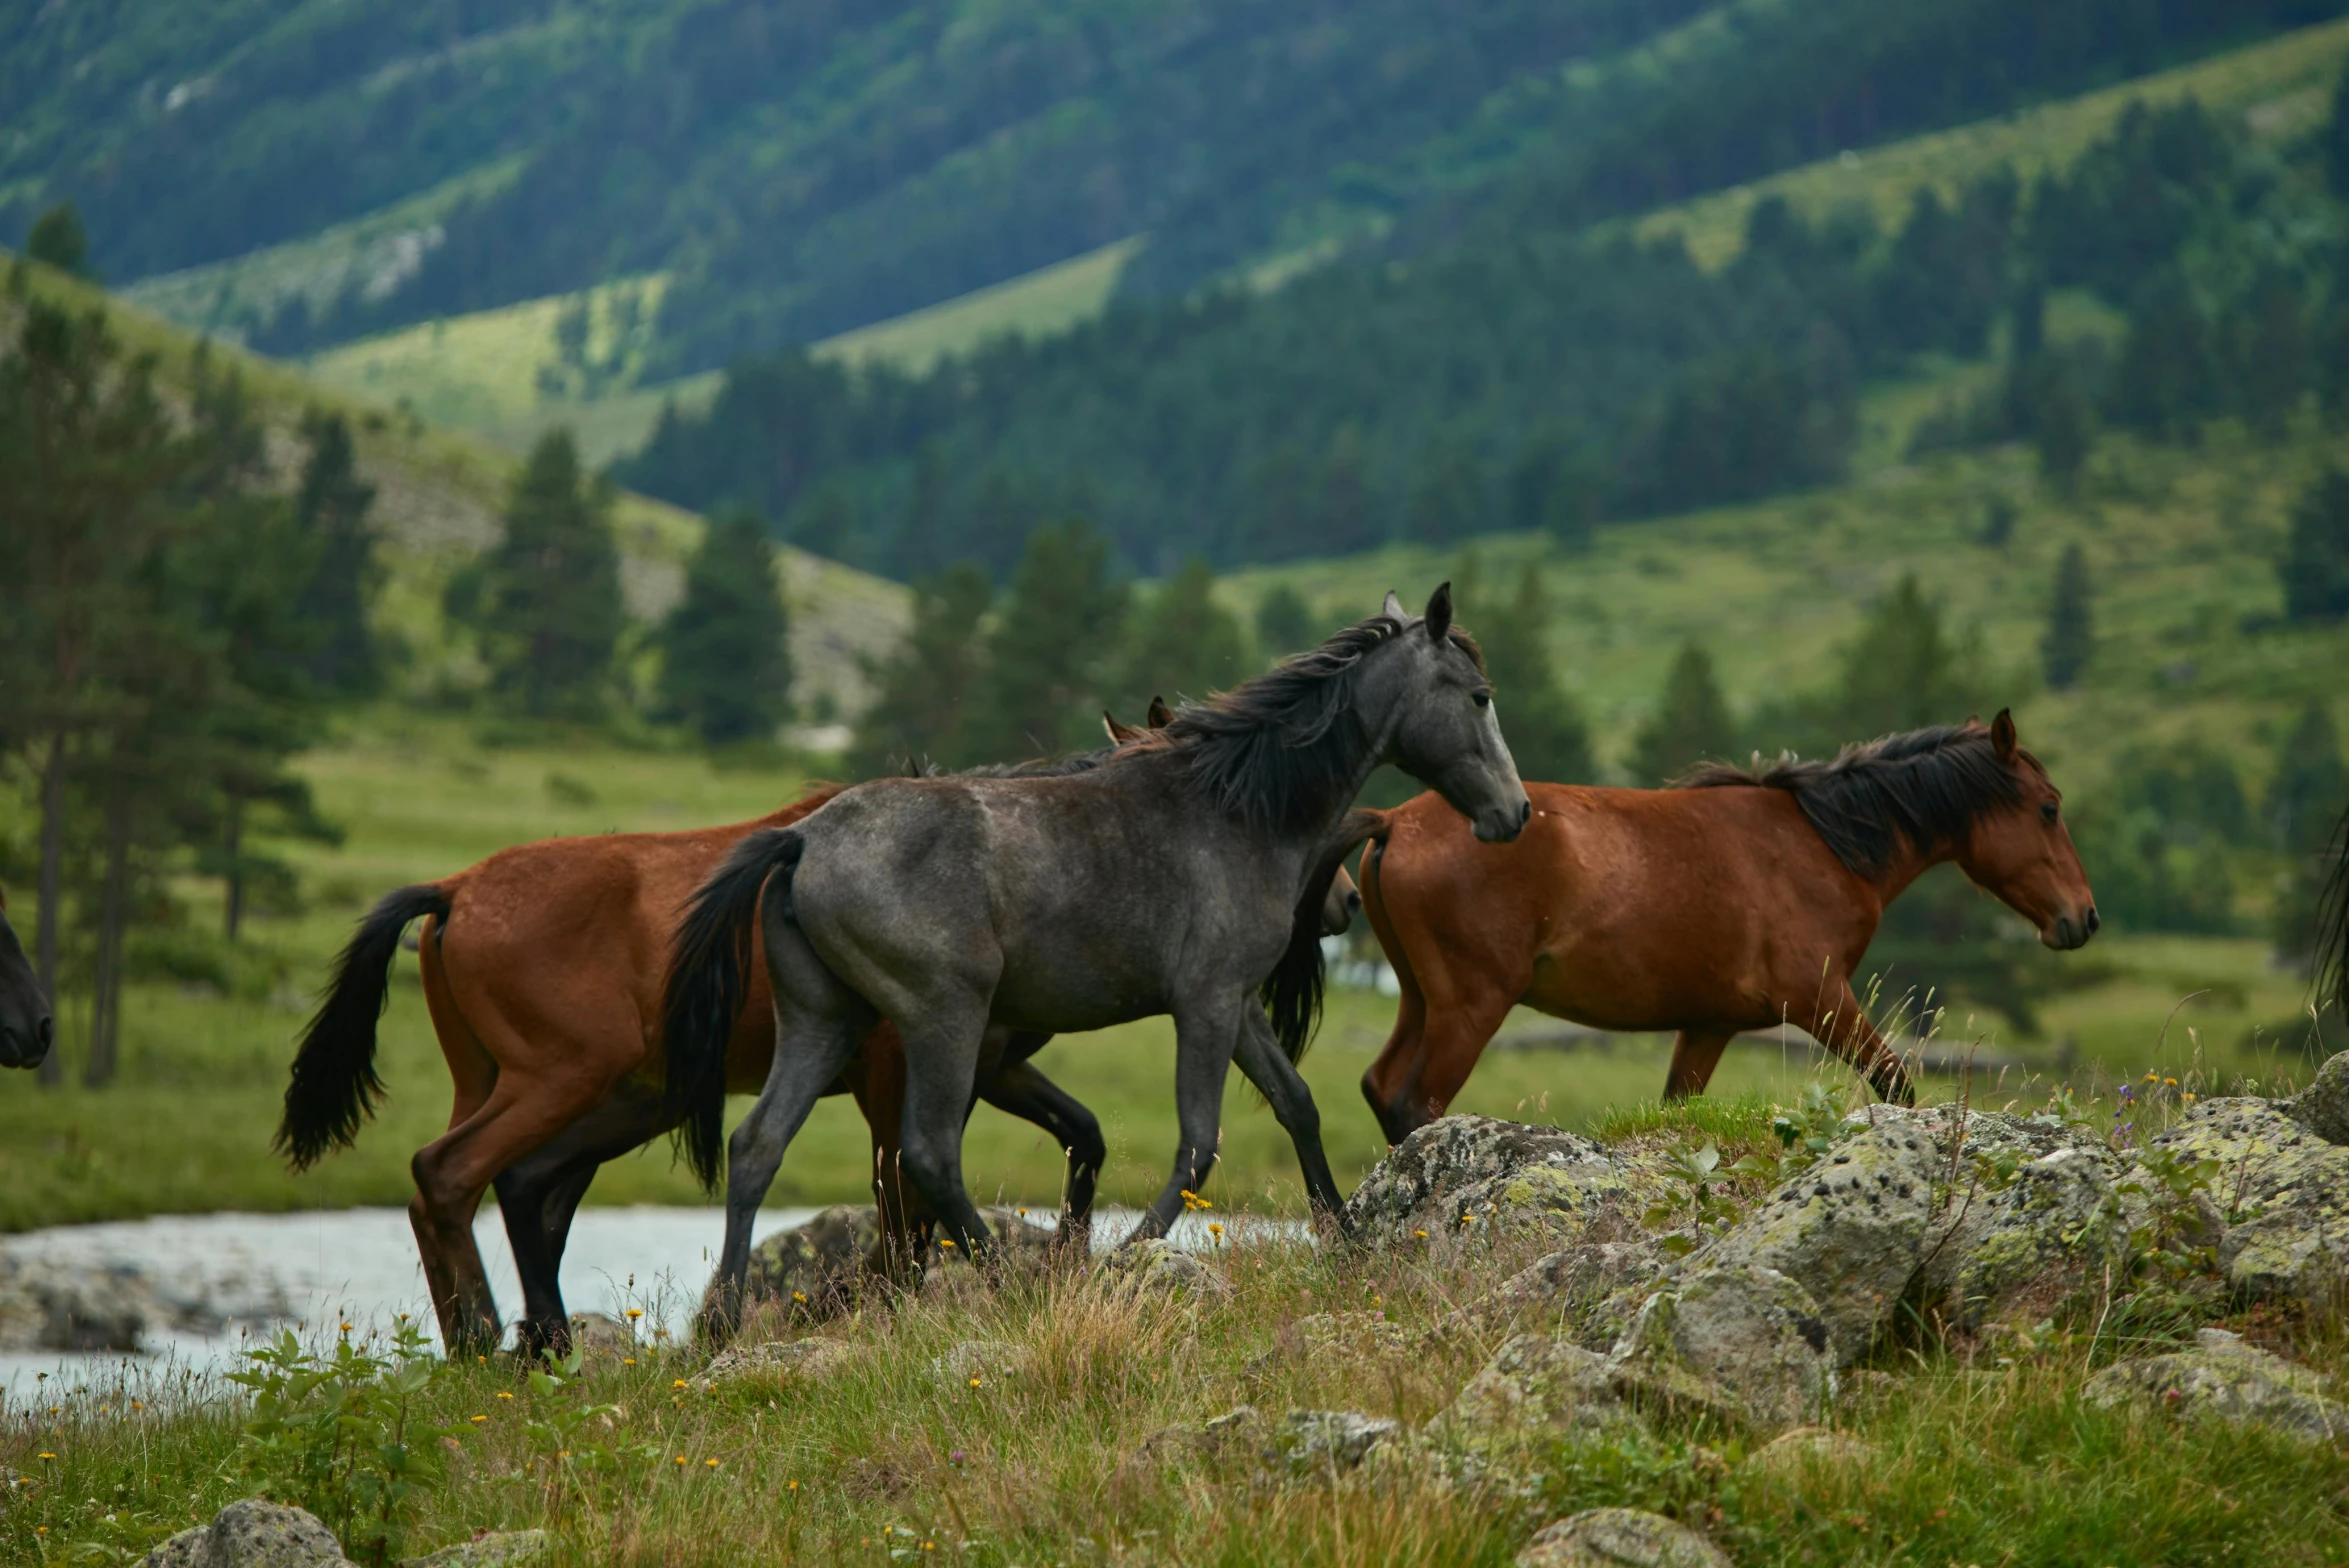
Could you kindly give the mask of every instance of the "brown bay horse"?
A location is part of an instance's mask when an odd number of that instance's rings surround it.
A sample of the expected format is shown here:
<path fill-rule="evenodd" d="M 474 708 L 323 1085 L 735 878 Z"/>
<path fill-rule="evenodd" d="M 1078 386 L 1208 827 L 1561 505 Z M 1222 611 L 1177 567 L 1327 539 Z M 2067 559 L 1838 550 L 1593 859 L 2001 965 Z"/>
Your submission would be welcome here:
<path fill-rule="evenodd" d="M 1516 844 L 1483 845 L 1437 796 L 1422 796 L 1389 813 L 1386 839 L 1364 852 L 1363 904 L 1402 990 L 1390 1042 L 1363 1078 L 1363 1090 L 1391 1143 L 1445 1112 L 1511 1007 L 1520 1004 L 1591 1027 L 1617 1031 L 1678 1031 L 1664 1094 L 1670 1099 L 1701 1093 L 1734 1034 L 1793 1022 L 1861 1072 L 1886 1100 L 1913 1101 L 1908 1074 L 1867 1017 L 1851 985 L 1886 907 L 1926 869 L 1947 860 L 2035 926 L 2050 949 L 2078 948 L 2099 928 L 2092 893 L 2060 813 L 2060 795 L 2003 710 L 1994 721 L 1908 732 L 1846 749 L 1831 762 L 1782 761 L 1755 771 L 1711 765 L 1657 791 L 1531 784 L 1535 818 Z"/>
<path fill-rule="evenodd" d="M 382 1091 L 371 1062 L 390 964 L 405 926 L 423 918 L 417 955 L 428 1006 L 455 1088 L 447 1132 L 414 1156 L 411 1218 L 446 1345 L 485 1348 L 500 1339 L 499 1318 L 471 1226 L 483 1190 L 494 1184 L 524 1295 L 521 1335 L 525 1353 L 566 1344 L 570 1330 L 558 1273 L 572 1219 L 598 1168 L 671 1129 L 660 1091 L 660 1001 L 671 934 L 685 901 L 729 851 L 754 830 L 796 823 L 839 792 L 826 786 L 760 820 L 699 830 L 549 840 L 505 850 L 450 878 L 393 892 L 362 922 L 298 1051 L 276 1144 L 298 1171 L 352 1140 Z M 1106 1150 L 1096 1118 L 1029 1061 L 1049 1035 L 991 1029 L 984 1043 L 977 1097 L 1050 1133 L 1068 1155 L 1063 1221 L 1072 1244 L 1082 1239 Z M 900 1275 L 925 1239 L 929 1213 L 897 1173 L 905 1071 L 895 1026 L 881 1022 L 832 1088 L 853 1095 L 873 1134 L 873 1183 L 883 1219 L 874 1268 Z M 728 1088 L 755 1091 L 768 1073 L 775 1034 L 762 969 L 726 1046 Z M 1360 898 L 1341 870 L 1319 908 L 1323 926 L 1342 932 Z M 1141 732 L 1110 722 L 1112 740 L 1127 744 Z"/>

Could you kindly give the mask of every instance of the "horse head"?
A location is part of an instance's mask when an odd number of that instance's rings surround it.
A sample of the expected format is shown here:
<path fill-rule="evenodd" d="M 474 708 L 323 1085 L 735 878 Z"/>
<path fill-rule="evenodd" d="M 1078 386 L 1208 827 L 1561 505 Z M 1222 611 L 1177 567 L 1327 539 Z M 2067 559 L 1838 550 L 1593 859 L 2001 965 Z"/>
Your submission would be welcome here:
<path fill-rule="evenodd" d="M 1998 763 L 2009 771 L 2014 785 L 2013 797 L 1978 809 L 1956 858 L 1966 876 L 2035 925 L 2045 946 L 2062 952 L 2083 946 L 2101 925 L 2093 893 L 2061 812 L 2061 795 L 2036 757 L 2019 746 L 2011 713 L 2002 709 L 1989 728 L 1989 738 Z"/>
<path fill-rule="evenodd" d="M 1391 645 L 1397 651 L 1381 662 L 1397 672 L 1391 690 L 1389 759 L 1436 791 L 1471 823 L 1476 839 L 1486 842 L 1514 841 L 1531 817 L 1531 804 L 1499 726 L 1493 693 L 1473 641 L 1453 625 L 1450 584 L 1437 588 L 1422 619 L 1409 618 L 1390 591 L 1382 613 L 1402 629 Z"/>
<path fill-rule="evenodd" d="M 53 1015 L 33 969 L 7 919 L 5 894 L 0 892 L 0 1067 L 27 1068 L 38 1067 L 49 1051 L 54 1035 Z"/>

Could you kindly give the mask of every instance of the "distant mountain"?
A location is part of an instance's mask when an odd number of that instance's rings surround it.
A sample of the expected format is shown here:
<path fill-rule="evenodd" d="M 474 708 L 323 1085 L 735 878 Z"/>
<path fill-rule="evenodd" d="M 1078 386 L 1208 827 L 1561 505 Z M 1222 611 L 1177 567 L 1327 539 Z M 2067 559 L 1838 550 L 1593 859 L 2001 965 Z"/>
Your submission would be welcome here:
<path fill-rule="evenodd" d="M 117 284 L 266 251 L 267 288 L 222 287 L 196 319 L 282 353 L 653 273 L 666 280 L 642 374 L 657 379 L 888 318 L 1144 232 L 1152 236 L 1123 283 L 1130 296 L 1179 295 L 1209 278 L 1389 233 L 1414 250 L 1476 225 L 1505 227 L 1665 200 L 1895 134 L 1957 122 L 2340 9 L 2335 0 L 1453 0 L 988 3 L 954 0 L 243 0 L 161 8 L 104 0 L 0 0 L 0 241 L 20 239 L 38 210 L 67 197 L 82 207 L 100 268 Z"/>

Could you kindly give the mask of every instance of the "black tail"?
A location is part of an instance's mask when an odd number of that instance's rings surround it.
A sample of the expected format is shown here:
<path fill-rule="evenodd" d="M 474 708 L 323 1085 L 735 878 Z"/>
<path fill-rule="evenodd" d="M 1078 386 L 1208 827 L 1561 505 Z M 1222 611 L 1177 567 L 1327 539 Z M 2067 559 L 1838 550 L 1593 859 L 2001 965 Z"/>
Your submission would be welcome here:
<path fill-rule="evenodd" d="M 1333 880 L 1349 854 L 1366 839 L 1384 839 L 1389 824 L 1385 813 L 1364 809 L 1350 811 L 1324 846 L 1310 871 L 1294 915 L 1289 944 L 1278 964 L 1259 989 L 1281 1048 L 1292 1062 L 1300 1060 L 1317 1030 L 1323 1007 L 1327 973 L 1321 945 L 1321 911 Z"/>
<path fill-rule="evenodd" d="M 2334 860 L 2319 906 L 2320 916 L 2315 965 L 2316 992 L 2315 1005 L 2320 1013 L 2329 1007 L 2349 1014 L 2349 813 L 2345 813 L 2335 830 L 2329 848 Z"/>
<path fill-rule="evenodd" d="M 451 910 L 449 895 L 438 885 L 422 884 L 400 889 L 384 897 L 364 919 L 335 964 L 330 983 L 299 1045 L 284 1098 L 284 1115 L 272 1144 L 298 1173 L 333 1149 L 350 1147 L 363 1120 L 371 1117 L 384 1089 L 373 1063 L 378 1022 L 387 1002 L 388 972 L 404 929 L 425 914 L 445 919 Z"/>
<path fill-rule="evenodd" d="M 805 844 L 796 828 L 768 828 L 749 834 L 693 895 L 675 935 L 663 1003 L 664 1095 L 668 1116 L 677 1120 L 679 1143 L 692 1171 L 708 1190 L 715 1190 L 720 1180 L 727 1049 L 746 996 L 752 932 L 761 893 L 771 873 L 781 871 L 786 886 Z"/>

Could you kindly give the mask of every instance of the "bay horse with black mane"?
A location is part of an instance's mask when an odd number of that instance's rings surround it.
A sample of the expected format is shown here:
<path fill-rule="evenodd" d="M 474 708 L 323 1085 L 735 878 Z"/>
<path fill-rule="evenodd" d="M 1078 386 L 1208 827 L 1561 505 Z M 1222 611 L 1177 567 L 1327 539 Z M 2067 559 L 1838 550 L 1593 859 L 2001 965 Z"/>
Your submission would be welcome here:
<path fill-rule="evenodd" d="M 1271 1041 L 1256 995 L 1292 950 L 1295 915 L 1321 857 L 1371 770 L 1389 760 L 1435 786 L 1489 841 L 1516 837 L 1531 810 L 1495 718 L 1480 656 L 1453 625 L 1448 587 L 1436 590 L 1424 618 L 1407 616 L 1391 594 L 1383 612 L 1232 691 L 1181 708 L 1162 731 L 1082 774 L 1055 778 L 881 779 L 849 790 L 795 826 L 749 835 L 697 895 L 679 933 L 665 1009 L 669 1092 L 686 1121 L 688 1151 L 707 1179 L 716 1175 L 727 1023 L 738 1015 L 754 920 L 762 937 L 777 1035 L 768 1085 L 732 1137 L 727 1157 L 727 1227 L 710 1327 L 723 1334 L 738 1324 L 752 1218 L 809 1109 L 879 1016 L 898 1021 L 909 1071 L 901 1146 L 906 1170 L 950 1239 L 983 1262 L 993 1241 L 962 1183 L 961 1121 L 988 1026 L 1059 1032 L 1091 1030 L 1167 1012 L 1175 1021 L 1179 1143 L 1168 1184 L 1135 1231 L 1135 1240 L 1161 1236 L 1215 1164 L 1226 1069 Z M 1274 1081 L 1257 1080 L 1297 1142 L 1317 1211 L 1338 1207 L 1291 1037 L 1261 1056 Z"/>
<path fill-rule="evenodd" d="M 37 976 L 7 918 L 5 893 L 0 891 L 0 1068 L 37 1068 L 46 1057 L 54 1038 L 54 1015 Z"/>
<path fill-rule="evenodd" d="M 392 892 L 365 919 L 343 954 L 294 1062 L 276 1145 L 297 1171 L 352 1141 L 383 1090 L 372 1063 L 390 965 L 405 927 L 422 919 L 418 955 L 426 1001 L 455 1089 L 447 1132 L 414 1156 L 411 1218 L 443 1338 L 450 1349 L 494 1347 L 502 1331 L 471 1223 L 484 1189 L 494 1184 L 523 1292 L 522 1349 L 563 1348 L 570 1334 L 558 1273 L 573 1217 L 598 1169 L 673 1127 L 657 1083 L 661 988 L 672 929 L 688 896 L 734 845 L 753 832 L 795 823 L 839 792 L 828 785 L 758 821 L 697 830 L 546 840 L 509 849 L 449 878 Z M 1029 1060 L 1050 1036 L 992 1029 L 983 1045 L 976 1097 L 1045 1129 L 1067 1153 L 1063 1233 L 1081 1244 L 1106 1149 L 1096 1118 Z M 927 1238 L 929 1211 L 898 1176 L 896 1142 L 905 1080 L 895 1028 L 879 1023 L 826 1092 L 853 1094 L 873 1132 L 872 1179 L 882 1221 L 871 1267 L 902 1278 Z M 726 1041 L 725 1082 L 747 1093 L 765 1080 L 774 1037 L 761 971 Z M 1341 870 L 1318 917 L 1340 931 L 1360 900 Z M 1041 767 L 1078 770 L 1098 762 L 1098 753 Z M 1142 733 L 1109 721 L 1113 740 L 1129 744 Z"/>
<path fill-rule="evenodd" d="M 1398 1016 L 1389 1042 L 1361 1086 L 1391 1143 L 1444 1113 L 1509 1010 L 1520 1004 L 1602 1030 L 1678 1032 L 1664 1092 L 1668 1099 L 1701 1093 L 1736 1033 L 1793 1022 L 1861 1072 L 1885 1100 L 1913 1102 L 1908 1074 L 1867 1017 L 1851 985 L 1886 907 L 1927 868 L 1947 860 L 2034 925 L 2047 947 L 2068 951 L 2088 941 L 2101 922 L 2060 808 L 2060 795 L 2003 710 L 1994 721 L 1905 732 L 1846 749 L 1831 761 L 1701 767 L 1662 791 L 1532 784 L 1535 818 L 1520 842 L 1506 848 L 1478 844 L 1441 800 L 1425 795 L 1389 813 L 1385 842 L 1366 851 L 1360 883 L 1367 915 L 1402 988 Z"/>

